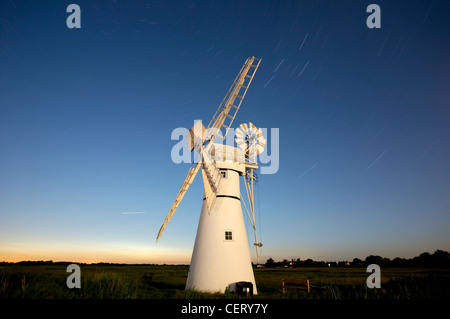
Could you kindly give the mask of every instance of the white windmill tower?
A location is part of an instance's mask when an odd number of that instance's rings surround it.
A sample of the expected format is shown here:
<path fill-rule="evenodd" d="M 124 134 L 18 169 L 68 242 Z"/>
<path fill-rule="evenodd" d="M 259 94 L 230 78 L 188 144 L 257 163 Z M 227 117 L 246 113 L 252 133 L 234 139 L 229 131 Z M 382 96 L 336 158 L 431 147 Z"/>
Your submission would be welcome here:
<path fill-rule="evenodd" d="M 191 150 L 196 152 L 200 159 L 192 164 L 177 196 L 157 236 L 157 242 L 181 201 L 201 166 L 204 186 L 203 202 L 186 285 L 186 289 L 190 289 L 206 292 L 224 292 L 228 286 L 232 292 L 237 289 L 237 284 L 244 282 L 252 288 L 253 294 L 257 293 L 241 205 L 243 203 L 255 231 L 255 245 L 258 259 L 258 248 L 263 245 L 257 242 L 253 198 L 253 184 L 255 177 L 253 170 L 258 168 L 256 161 L 256 155 L 264 149 L 265 141 L 261 131 L 255 128 L 253 124 L 248 125 L 244 124 L 236 132 L 237 136 L 236 141 L 241 149 L 232 146 L 214 143 L 216 137 L 224 139 L 237 113 L 259 65 L 262 60 L 254 57 L 249 57 L 244 64 L 206 129 L 200 121 L 196 121 L 186 139 Z M 244 177 L 250 212 L 241 197 L 239 179 L 240 175 Z M 225 129 L 225 134 L 221 136 L 221 129 Z"/>

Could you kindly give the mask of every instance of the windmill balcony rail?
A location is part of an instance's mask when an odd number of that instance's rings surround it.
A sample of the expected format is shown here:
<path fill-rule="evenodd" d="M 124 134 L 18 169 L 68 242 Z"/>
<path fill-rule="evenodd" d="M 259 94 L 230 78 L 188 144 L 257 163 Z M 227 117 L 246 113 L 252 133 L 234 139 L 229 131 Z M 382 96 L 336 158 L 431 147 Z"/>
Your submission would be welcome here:
<path fill-rule="evenodd" d="M 214 146 L 211 151 L 211 157 L 215 162 L 222 163 L 246 163 L 246 157 L 244 151 L 241 150 L 231 146 L 218 144 L 214 144 Z"/>

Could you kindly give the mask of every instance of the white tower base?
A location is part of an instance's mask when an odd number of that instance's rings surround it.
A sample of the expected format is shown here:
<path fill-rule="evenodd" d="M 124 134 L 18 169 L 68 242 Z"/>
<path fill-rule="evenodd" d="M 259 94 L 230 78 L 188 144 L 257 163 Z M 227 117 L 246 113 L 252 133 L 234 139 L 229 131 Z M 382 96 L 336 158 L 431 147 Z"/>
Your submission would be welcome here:
<path fill-rule="evenodd" d="M 212 293 L 224 293 L 228 286 L 231 291 L 236 291 L 236 282 L 250 282 L 253 287 L 253 294 L 257 294 L 256 284 L 252 267 L 250 254 L 240 200 L 239 176 L 245 173 L 245 165 L 240 163 L 216 163 L 223 175 L 212 210 L 209 213 L 205 199 L 203 203 L 186 285 L 186 289 Z"/>

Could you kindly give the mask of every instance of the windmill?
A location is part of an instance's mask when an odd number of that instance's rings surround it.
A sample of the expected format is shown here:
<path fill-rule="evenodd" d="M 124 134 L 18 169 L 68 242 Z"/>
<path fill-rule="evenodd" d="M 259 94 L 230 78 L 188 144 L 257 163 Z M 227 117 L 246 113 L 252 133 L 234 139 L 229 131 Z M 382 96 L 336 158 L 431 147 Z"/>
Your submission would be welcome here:
<path fill-rule="evenodd" d="M 255 244 L 258 262 L 259 258 L 258 249 L 263 245 L 257 241 L 253 194 L 253 185 L 257 175 L 252 171 L 258 168 L 256 161 L 256 155 L 263 150 L 265 143 L 262 131 L 257 129 L 253 124 L 243 124 L 236 132 L 236 141 L 240 149 L 235 147 L 214 142 L 216 138 L 224 140 L 232 124 L 261 61 L 254 57 L 249 57 L 245 62 L 206 129 L 200 121 L 196 121 L 186 137 L 187 143 L 191 151 L 195 153 L 199 159 L 192 164 L 173 204 L 167 216 L 158 233 L 156 241 L 160 238 L 164 230 L 201 167 L 204 186 L 203 202 L 186 285 L 186 289 L 208 292 L 223 292 L 228 288 L 232 291 L 236 291 L 239 283 L 244 282 L 252 287 L 253 294 L 257 293 L 243 217 L 242 202 L 255 232 Z M 248 210 L 240 192 L 239 176 L 243 176 L 249 205 Z M 226 132 L 221 135 L 223 128 Z"/>

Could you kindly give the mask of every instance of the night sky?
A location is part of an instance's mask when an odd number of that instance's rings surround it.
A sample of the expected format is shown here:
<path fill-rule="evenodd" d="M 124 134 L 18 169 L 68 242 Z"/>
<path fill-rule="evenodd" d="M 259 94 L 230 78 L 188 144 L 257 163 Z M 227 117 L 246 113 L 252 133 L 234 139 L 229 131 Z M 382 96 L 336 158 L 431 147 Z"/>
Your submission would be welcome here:
<path fill-rule="evenodd" d="M 6 1 L 0 3 L 0 261 L 42 260 L 90 262 L 189 263 L 202 203 L 203 182 L 199 174 L 157 244 L 155 239 L 191 164 L 175 164 L 170 153 L 177 141 L 170 138 L 174 128 L 190 128 L 198 118 L 207 125 L 248 56 L 263 59 L 232 126 L 252 122 L 259 128 L 279 128 L 279 141 L 268 136 L 268 153 L 276 142 L 279 147 L 279 170 L 274 174 L 260 174 L 255 194 L 258 237 L 263 244 L 261 260 L 292 258 L 339 261 L 375 255 L 410 258 L 426 251 L 450 250 L 450 2 L 442 0 L 406 1 L 81 1 Z M 81 28 L 68 28 L 66 7 L 73 2 L 81 8 Z M 377 3 L 381 10 L 381 28 L 367 28 L 367 5 Z M 247 221 L 247 234 L 252 255 L 255 259 L 252 228 Z"/>

